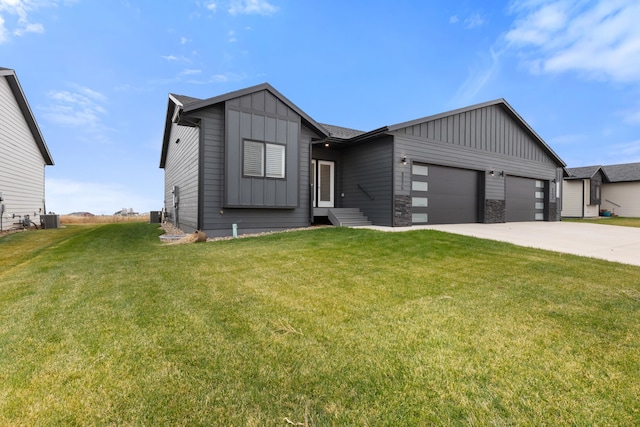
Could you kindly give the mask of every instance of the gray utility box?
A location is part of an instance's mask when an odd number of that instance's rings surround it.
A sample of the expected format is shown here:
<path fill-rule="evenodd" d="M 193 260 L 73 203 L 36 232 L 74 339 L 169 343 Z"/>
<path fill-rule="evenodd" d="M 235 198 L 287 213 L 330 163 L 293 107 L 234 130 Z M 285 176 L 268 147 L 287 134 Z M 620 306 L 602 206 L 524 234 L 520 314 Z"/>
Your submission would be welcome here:
<path fill-rule="evenodd" d="M 41 225 L 41 227 L 45 229 L 49 229 L 60 228 L 60 219 L 59 215 L 45 214 L 47 215 L 40 215 Z"/>

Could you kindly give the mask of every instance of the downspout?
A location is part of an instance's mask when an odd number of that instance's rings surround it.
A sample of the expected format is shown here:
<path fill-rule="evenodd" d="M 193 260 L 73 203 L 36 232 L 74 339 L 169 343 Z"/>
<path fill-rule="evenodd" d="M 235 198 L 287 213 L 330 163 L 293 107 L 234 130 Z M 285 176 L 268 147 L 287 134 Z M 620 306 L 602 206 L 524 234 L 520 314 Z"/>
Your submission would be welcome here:
<path fill-rule="evenodd" d="M 204 185 L 204 172 L 205 168 L 204 155 L 204 139 L 203 132 L 201 132 L 202 126 L 202 120 L 197 124 L 199 141 L 198 154 L 198 200 L 197 213 L 198 211 L 197 220 L 197 230 L 203 231 L 204 223 L 204 196 L 205 192 Z"/>
<path fill-rule="evenodd" d="M 582 213 L 581 217 L 584 218 L 585 218 L 585 194 L 586 184 L 584 179 L 582 180 L 582 184 L 581 201 L 581 205 Z"/>

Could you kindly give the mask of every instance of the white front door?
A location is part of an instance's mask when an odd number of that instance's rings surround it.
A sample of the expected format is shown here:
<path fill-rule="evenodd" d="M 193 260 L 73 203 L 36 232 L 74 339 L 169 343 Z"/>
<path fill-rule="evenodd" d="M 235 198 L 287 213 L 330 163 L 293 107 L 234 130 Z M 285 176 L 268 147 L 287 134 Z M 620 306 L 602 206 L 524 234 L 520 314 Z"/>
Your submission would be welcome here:
<path fill-rule="evenodd" d="M 314 183 L 317 184 L 317 188 L 314 188 L 314 207 L 334 207 L 334 171 L 335 165 L 333 161 L 313 160 L 314 178 L 317 176 Z"/>

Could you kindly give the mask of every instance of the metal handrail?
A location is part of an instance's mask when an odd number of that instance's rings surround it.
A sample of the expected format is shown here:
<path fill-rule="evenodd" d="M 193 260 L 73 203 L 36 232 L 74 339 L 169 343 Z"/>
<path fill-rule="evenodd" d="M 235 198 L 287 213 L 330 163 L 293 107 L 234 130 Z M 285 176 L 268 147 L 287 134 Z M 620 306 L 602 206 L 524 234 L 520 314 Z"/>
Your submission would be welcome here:
<path fill-rule="evenodd" d="M 617 207 L 622 207 L 622 206 L 618 204 L 607 199 L 604 200 L 616 206 Z"/>
<path fill-rule="evenodd" d="M 366 195 L 371 199 L 369 200 L 375 200 L 375 198 L 368 193 L 360 184 L 357 184 L 357 187 Z"/>

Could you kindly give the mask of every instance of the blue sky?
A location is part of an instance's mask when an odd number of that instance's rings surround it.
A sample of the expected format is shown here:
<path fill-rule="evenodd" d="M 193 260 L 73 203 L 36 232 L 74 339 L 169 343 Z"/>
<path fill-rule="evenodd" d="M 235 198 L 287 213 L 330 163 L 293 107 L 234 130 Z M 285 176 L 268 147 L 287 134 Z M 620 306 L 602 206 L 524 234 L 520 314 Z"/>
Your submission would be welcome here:
<path fill-rule="evenodd" d="M 108 215 L 125 207 L 141 212 L 163 208 L 163 173 L 159 165 L 164 118 L 169 93 L 205 98 L 267 81 L 318 122 L 367 130 L 504 97 L 570 167 L 640 161 L 640 24 L 640 3 L 636 0 L 537 0 L 440 2 L 397 0 L 312 1 L 290 0 L 138 0 L 0 0 L 0 66 L 15 70 L 56 164 L 46 168 L 46 209 L 62 214 L 79 210 Z"/>

